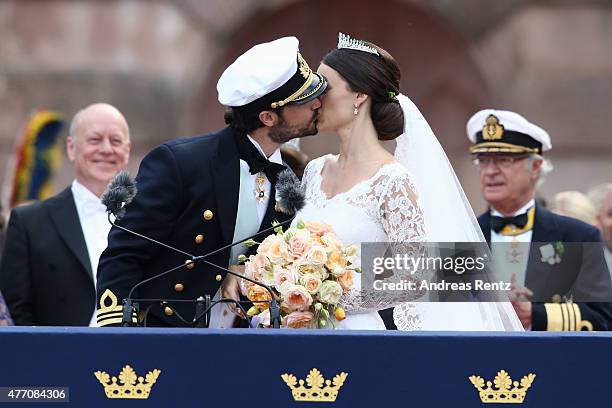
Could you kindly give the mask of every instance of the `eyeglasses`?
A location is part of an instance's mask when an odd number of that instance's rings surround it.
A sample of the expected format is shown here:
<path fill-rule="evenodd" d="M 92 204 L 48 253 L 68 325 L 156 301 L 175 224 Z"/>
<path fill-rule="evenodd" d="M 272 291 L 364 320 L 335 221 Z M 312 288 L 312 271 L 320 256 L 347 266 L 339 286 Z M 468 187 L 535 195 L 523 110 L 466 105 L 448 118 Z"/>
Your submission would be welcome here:
<path fill-rule="evenodd" d="M 474 158 L 473 161 L 474 165 L 480 169 L 484 169 L 492 164 L 496 167 L 500 169 L 508 169 L 516 162 L 526 159 L 528 156 L 523 156 L 483 156 Z"/>

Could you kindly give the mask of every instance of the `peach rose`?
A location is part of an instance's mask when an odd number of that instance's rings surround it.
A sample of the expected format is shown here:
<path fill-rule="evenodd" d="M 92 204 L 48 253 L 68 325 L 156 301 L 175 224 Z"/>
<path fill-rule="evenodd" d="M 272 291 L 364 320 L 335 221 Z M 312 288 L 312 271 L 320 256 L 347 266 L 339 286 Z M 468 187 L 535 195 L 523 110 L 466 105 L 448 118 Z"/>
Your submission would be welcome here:
<path fill-rule="evenodd" d="M 260 310 L 265 310 L 269 308 L 269 302 L 262 302 L 272 300 L 270 293 L 264 288 L 257 285 L 253 285 L 249 288 L 247 296 L 249 300 L 253 301 L 254 306 L 255 306 Z"/>
<path fill-rule="evenodd" d="M 327 224 L 316 222 L 305 222 L 304 225 L 306 229 L 307 230 L 312 234 L 320 236 L 322 236 L 324 233 L 333 232 L 333 230 L 331 226 Z"/>
<path fill-rule="evenodd" d="M 346 270 L 344 274 L 338 277 L 337 276 L 337 281 L 343 289 L 343 293 L 346 294 L 353 286 L 353 274 L 351 270 Z"/>
<path fill-rule="evenodd" d="M 301 311 L 305 310 L 311 305 L 313 300 L 311 295 L 303 286 L 295 284 L 289 284 L 286 288 L 284 295 L 284 302 L 287 307 L 292 310 L 296 310 Z"/>
<path fill-rule="evenodd" d="M 256 251 L 257 254 L 264 254 L 269 251 L 269 249 L 273 242 L 281 238 L 276 235 L 268 235 L 262 242 L 258 247 Z"/>
<path fill-rule="evenodd" d="M 306 274 L 300 277 L 300 282 L 306 289 L 311 295 L 315 295 L 319 290 L 322 283 L 321 279 L 317 275 L 311 274 Z"/>
<path fill-rule="evenodd" d="M 270 264 L 266 257 L 262 254 L 257 254 L 255 255 L 251 255 L 248 260 L 245 264 L 245 275 L 250 278 L 258 280 L 262 280 L 265 272 L 270 266 Z"/>
<path fill-rule="evenodd" d="M 302 328 L 307 328 L 311 326 L 312 321 L 314 317 L 313 313 L 309 312 L 301 312 L 297 311 L 290 314 L 286 317 L 285 325 L 290 328 L 295 328 L 293 329 Z"/>
<path fill-rule="evenodd" d="M 293 284 L 297 283 L 299 276 L 297 272 L 293 269 L 287 269 L 280 267 L 274 267 L 274 284 L 277 288 L 281 286 L 286 282 Z"/>
<path fill-rule="evenodd" d="M 325 266 L 329 269 L 333 276 L 337 277 L 343 274 L 347 266 L 347 261 L 343 255 L 338 251 L 333 251 L 329 256 Z"/>
<path fill-rule="evenodd" d="M 290 237 L 288 244 L 288 253 L 290 257 L 290 260 L 296 260 L 301 258 L 305 256 L 309 251 L 312 244 L 309 237 L 307 237 L 302 234 L 297 234 Z"/>
<path fill-rule="evenodd" d="M 267 244 L 266 241 L 271 237 L 266 238 L 262 244 L 266 243 L 266 245 L 261 253 L 267 257 L 271 263 L 276 264 L 283 264 L 287 261 L 288 257 L 288 249 L 287 244 L 284 239 L 278 236 L 274 235 L 272 239 L 271 238 Z"/>
<path fill-rule="evenodd" d="M 305 261 L 312 264 L 319 265 L 324 265 L 328 258 L 327 253 L 325 249 L 322 245 L 316 244 L 312 245 L 305 257 Z"/>
<path fill-rule="evenodd" d="M 338 251 L 342 250 L 343 246 L 344 246 L 342 242 L 337 236 L 335 233 L 331 232 L 327 232 L 321 236 L 321 239 L 324 244 L 327 248 L 332 250 L 334 251 Z"/>
<path fill-rule="evenodd" d="M 249 260 L 245 265 L 245 275 L 250 278 L 268 284 L 272 284 L 274 279 L 274 275 L 272 271 L 272 266 L 267 258 L 264 254 L 257 254 L 249 256 Z"/>

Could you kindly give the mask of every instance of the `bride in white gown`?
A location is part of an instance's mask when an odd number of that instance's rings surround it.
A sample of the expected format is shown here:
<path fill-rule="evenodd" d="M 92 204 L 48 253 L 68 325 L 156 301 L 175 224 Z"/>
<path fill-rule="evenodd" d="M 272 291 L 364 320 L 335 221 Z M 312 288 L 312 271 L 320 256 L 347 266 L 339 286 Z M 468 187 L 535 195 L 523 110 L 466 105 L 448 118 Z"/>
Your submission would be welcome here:
<path fill-rule="evenodd" d="M 317 221 L 330 224 L 345 244 L 360 244 L 364 242 L 392 242 L 406 244 L 424 242 L 485 242 L 474 214 L 443 150 L 417 107 L 407 98 L 399 93 L 400 70 L 395 61 L 386 51 L 373 44 L 351 39 L 341 33 L 338 46 L 325 57 L 318 70 L 328 81 L 327 93 L 323 96 L 318 125 L 319 132 L 336 132 L 340 139 L 340 154 L 323 156 L 311 161 L 306 168 L 302 182 L 306 195 L 306 205 L 297 215 L 296 220 Z M 354 276 L 355 287 L 341 300 L 348 317 L 337 326 L 346 329 L 386 329 L 377 311 L 394 306 L 394 322 L 400 330 L 523 330 L 519 320 L 509 302 L 489 303 L 476 302 L 466 303 L 404 302 L 409 300 L 393 294 L 360 290 L 361 276 Z M 379 140 L 397 140 L 397 146 L 394 156 L 385 150 Z"/>

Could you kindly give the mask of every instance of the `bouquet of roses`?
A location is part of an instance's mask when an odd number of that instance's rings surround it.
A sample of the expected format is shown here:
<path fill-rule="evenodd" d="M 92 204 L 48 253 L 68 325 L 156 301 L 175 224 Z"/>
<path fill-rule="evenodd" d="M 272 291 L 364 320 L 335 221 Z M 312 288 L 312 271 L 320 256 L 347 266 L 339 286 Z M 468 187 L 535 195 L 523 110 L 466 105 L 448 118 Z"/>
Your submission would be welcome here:
<path fill-rule="evenodd" d="M 329 225 L 320 223 L 299 221 L 296 225 L 283 232 L 282 227 L 278 227 L 275 234 L 267 237 L 260 243 L 252 241 L 251 245 L 259 245 L 255 255 L 241 257 L 240 261 L 245 262 L 245 275 L 271 287 L 280 300 L 282 327 L 299 328 L 334 328 L 334 321 L 341 321 L 346 317 L 344 309 L 339 304 L 340 298 L 353 287 L 353 271 L 360 273 L 360 269 L 352 266 L 357 255 L 356 245 L 345 246 L 340 240 Z M 248 310 L 248 315 L 265 327 L 270 326 L 269 302 L 271 298 L 270 293 L 264 288 L 240 278 L 240 291 L 255 305 Z"/>

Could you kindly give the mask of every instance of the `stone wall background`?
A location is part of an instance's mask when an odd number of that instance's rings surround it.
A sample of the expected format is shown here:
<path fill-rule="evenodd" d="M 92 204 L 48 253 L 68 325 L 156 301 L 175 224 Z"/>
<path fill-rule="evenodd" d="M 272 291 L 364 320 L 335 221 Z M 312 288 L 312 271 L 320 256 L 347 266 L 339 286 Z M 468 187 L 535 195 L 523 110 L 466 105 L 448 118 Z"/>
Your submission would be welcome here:
<path fill-rule="evenodd" d="M 252 44 L 284 35 L 298 35 L 305 58 L 314 66 L 328 50 L 334 47 L 338 30 L 379 43 L 396 57 L 403 69 L 402 90 L 420 106 L 448 153 L 477 213 L 484 208 L 467 150 L 465 123 L 473 112 L 486 106 L 515 110 L 549 131 L 554 141 L 550 156 L 556 168 L 541 190 L 541 195 L 549 198 L 559 190 L 582 189 L 612 179 L 612 1 L 575 0 L 502 0 L 426 0 L 175 0 L 74 1 L 70 0 L 0 0 L 0 180 L 4 179 L 7 163 L 14 150 L 14 142 L 33 108 L 56 109 L 71 117 L 78 109 L 96 100 L 112 103 L 125 113 L 131 128 L 134 147 L 131 171 L 135 173 L 140 159 L 154 145 L 177 136 L 202 133 L 222 126 L 221 110 L 216 101 L 215 84 L 223 68 Z M 303 140 L 303 150 L 313 157 L 338 149 L 333 134 Z M 71 181 L 70 165 L 66 162 L 55 183 L 58 191 Z"/>

